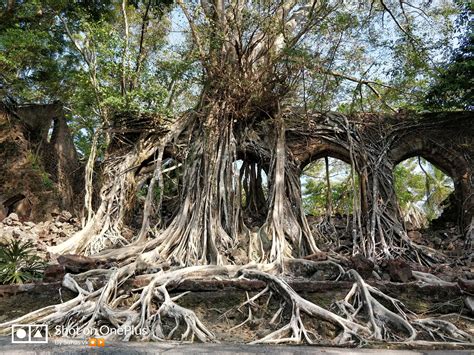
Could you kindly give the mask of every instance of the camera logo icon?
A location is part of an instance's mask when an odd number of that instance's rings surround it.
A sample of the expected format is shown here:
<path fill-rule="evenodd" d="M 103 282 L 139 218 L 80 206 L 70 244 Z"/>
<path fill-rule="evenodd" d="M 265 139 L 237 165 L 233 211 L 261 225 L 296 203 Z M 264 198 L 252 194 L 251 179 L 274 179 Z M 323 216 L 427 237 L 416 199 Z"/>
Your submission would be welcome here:
<path fill-rule="evenodd" d="M 25 324 L 19 325 L 12 325 L 12 336 L 11 343 L 28 343 L 32 344 L 39 343 L 48 343 L 48 325 L 36 325 L 32 324 L 24 325 Z"/>

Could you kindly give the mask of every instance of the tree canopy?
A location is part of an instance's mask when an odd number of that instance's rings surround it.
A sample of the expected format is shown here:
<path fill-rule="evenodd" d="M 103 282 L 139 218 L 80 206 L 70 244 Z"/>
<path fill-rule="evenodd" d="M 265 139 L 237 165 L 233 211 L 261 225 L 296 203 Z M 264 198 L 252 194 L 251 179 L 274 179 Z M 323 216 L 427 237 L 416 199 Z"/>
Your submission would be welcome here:
<path fill-rule="evenodd" d="M 474 82 L 474 30 L 472 24 L 472 19 L 474 12 L 474 5 L 468 1 L 457 1 L 461 11 L 456 21 L 458 38 L 459 43 L 457 47 L 452 49 L 450 59 L 440 69 L 433 84 L 430 88 L 427 95 L 427 106 L 432 109 L 448 109 L 453 110 L 460 109 L 473 110 L 474 96 L 473 92 Z"/>
<path fill-rule="evenodd" d="M 207 80 L 202 49 L 206 57 L 227 38 L 226 31 L 234 31 L 240 38 L 240 55 L 245 55 L 246 45 L 261 45 L 253 39 L 274 36 L 284 49 L 275 63 L 281 76 L 291 65 L 292 75 L 287 102 L 321 111 L 338 110 L 343 112 L 411 109 L 420 110 L 424 108 L 424 99 L 431 86 L 430 101 L 438 105 L 465 108 L 471 98 L 472 34 L 466 33 L 458 48 L 453 50 L 460 19 L 469 17 L 469 4 L 444 0 L 403 2 L 388 1 L 354 2 L 330 1 L 317 5 L 307 28 L 300 28 L 301 18 L 308 9 L 291 10 L 287 24 L 280 23 L 275 13 L 281 4 L 268 2 L 228 5 L 231 11 L 239 12 L 243 22 L 228 23 L 221 27 L 209 17 L 202 17 L 206 12 L 206 0 L 202 4 L 191 2 L 182 6 L 171 1 L 102 1 L 98 2 L 53 0 L 11 1 L 1 4 L 0 47 L 0 82 L 3 95 L 20 103 L 62 101 L 68 109 L 77 145 L 81 153 L 88 155 L 94 131 L 110 121 L 117 112 L 147 112 L 167 115 L 183 111 L 196 105 L 201 91 Z M 302 33 L 295 46 L 287 38 L 270 35 L 283 25 Z M 193 38 L 193 32 L 205 40 L 201 50 Z M 194 29 L 189 25 L 183 9 L 195 20 Z M 444 65 L 453 49 L 450 65 Z"/>

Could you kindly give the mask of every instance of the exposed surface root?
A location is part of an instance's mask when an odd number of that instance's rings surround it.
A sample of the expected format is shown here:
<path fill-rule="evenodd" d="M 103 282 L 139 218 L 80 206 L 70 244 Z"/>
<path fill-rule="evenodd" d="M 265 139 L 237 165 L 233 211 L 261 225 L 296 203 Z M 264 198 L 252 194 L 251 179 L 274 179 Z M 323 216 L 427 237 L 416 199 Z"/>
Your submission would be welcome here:
<path fill-rule="evenodd" d="M 349 273 L 356 281 L 351 290 L 345 298 L 345 299 L 336 303 L 343 313 L 350 319 L 357 319 L 361 310 L 365 309 L 365 313 L 372 332 L 373 339 L 378 340 L 388 340 L 392 339 L 408 341 L 414 340 L 417 335 L 416 331 L 407 319 L 407 316 L 403 310 L 404 306 L 400 301 L 386 295 L 376 288 L 367 284 L 355 270 L 350 270 Z M 383 305 L 375 296 L 391 305 L 397 312 L 392 311 Z M 407 337 L 403 338 L 401 335 L 397 335 L 396 331 L 401 331 L 405 333 Z"/>
<path fill-rule="evenodd" d="M 221 315 L 221 318 L 228 318 L 234 312 L 244 313 L 243 309 L 248 308 L 246 319 L 229 329 L 235 330 L 251 323 L 259 313 L 268 314 L 268 306 L 271 299 L 275 302 L 282 302 L 276 312 L 269 319 L 269 325 L 275 325 L 287 320 L 286 325 L 251 343 L 294 343 L 359 345 L 370 341 L 411 342 L 418 340 L 470 343 L 473 337 L 446 320 L 433 318 L 421 319 L 407 310 L 401 302 L 370 285 L 354 270 L 344 271 L 336 261 L 315 262 L 295 259 L 286 259 L 283 264 L 250 264 L 243 266 L 224 266 L 210 265 L 172 268 L 166 271 L 170 263 L 155 264 L 155 271 L 150 274 L 140 274 L 147 269 L 136 266 L 147 261 L 148 253 L 142 254 L 141 259 L 122 267 L 109 270 L 92 270 L 76 275 L 66 274 L 62 285 L 78 293 L 74 299 L 58 305 L 45 307 L 17 319 L 0 324 L 0 334 L 9 333 L 11 324 L 29 324 L 36 323 L 62 327 L 64 336 L 84 338 L 99 332 L 103 325 L 116 329 L 105 338 L 119 340 L 146 340 L 163 341 L 171 339 L 186 341 L 216 342 L 216 337 L 201 321 L 195 312 L 180 305 L 179 300 L 184 294 L 172 296 L 168 293 L 185 279 L 200 280 L 235 280 L 242 279 L 263 281 L 266 286 L 251 297 L 247 292 L 247 299 Z M 293 279 L 292 273 L 315 269 L 323 263 L 337 264 L 341 277 L 355 281 L 345 298 L 333 304 L 332 308 L 326 309 L 300 296 L 287 282 Z M 317 322 L 330 323 L 338 330 L 329 340 L 315 328 L 312 318 Z M 133 289 L 132 284 L 146 286 Z"/>
<path fill-rule="evenodd" d="M 427 333 L 433 341 L 452 342 L 472 342 L 474 340 L 472 336 L 466 332 L 462 331 L 451 323 L 441 319 L 427 318 L 425 319 L 420 319 L 413 322 L 415 326 L 419 327 Z"/>
<path fill-rule="evenodd" d="M 102 325 L 106 325 L 117 330 L 107 337 L 127 341 L 133 337 L 134 339 L 163 341 L 172 337 L 183 321 L 186 327 L 179 340 L 193 340 L 195 336 L 202 342 L 215 340 L 213 334 L 203 325 L 194 312 L 180 306 L 175 302 L 177 298 L 171 298 L 166 288 L 167 283 L 179 282 L 183 277 L 192 276 L 196 274 L 207 275 L 209 270 L 216 276 L 229 270 L 213 266 L 204 266 L 190 267 L 167 272 L 161 270 L 153 275 L 147 275 L 151 280 L 148 285 L 141 290 L 124 290 L 123 284 L 134 274 L 136 268 L 134 263 L 109 272 L 102 270 L 92 270 L 76 276 L 66 275 L 62 285 L 78 293 L 77 297 L 67 302 L 54 306 L 45 307 L 15 320 L 0 324 L 0 334 L 9 333 L 11 324 L 27 324 L 36 323 L 63 326 L 63 332 L 64 336 L 85 337 L 96 334 Z M 175 326 L 166 336 L 162 326 L 166 318 L 174 320 Z M 108 280 L 104 286 L 94 289 L 94 285 L 105 276 Z"/>
<path fill-rule="evenodd" d="M 431 274 L 418 271 L 413 271 L 413 275 L 417 280 L 430 285 L 441 286 L 449 286 L 456 285 L 456 283 L 450 282 L 445 281 L 436 276 Z"/>
<path fill-rule="evenodd" d="M 253 343 L 282 343 L 286 342 L 299 343 L 305 341 L 310 344 L 315 344 L 320 337 L 310 330 L 306 329 L 301 316 L 302 313 L 325 320 L 338 325 L 342 328 L 342 333 L 334 341 L 339 344 L 345 343 L 351 340 L 352 337 L 356 337 L 360 334 L 368 334 L 370 330 L 366 327 L 344 318 L 308 301 L 300 296 L 282 279 L 264 272 L 253 270 L 243 270 L 244 277 L 259 279 L 268 282 L 274 291 L 281 295 L 292 308 L 291 322 L 283 327 L 259 340 L 257 340 Z"/>

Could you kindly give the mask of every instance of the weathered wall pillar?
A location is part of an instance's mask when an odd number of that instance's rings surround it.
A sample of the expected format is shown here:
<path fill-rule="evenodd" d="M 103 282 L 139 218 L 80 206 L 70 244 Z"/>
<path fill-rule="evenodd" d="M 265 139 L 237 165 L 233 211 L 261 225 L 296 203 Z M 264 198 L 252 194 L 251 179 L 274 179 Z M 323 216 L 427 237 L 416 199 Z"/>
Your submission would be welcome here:
<path fill-rule="evenodd" d="M 25 127 L 26 135 L 33 147 L 39 154 L 46 171 L 57 185 L 58 190 L 61 196 L 61 204 L 58 208 L 79 212 L 82 201 L 81 197 L 83 189 L 83 169 L 81 165 L 74 145 L 72 136 L 65 117 L 61 103 L 56 103 L 49 105 L 29 105 L 21 106 L 16 109 L 16 113 Z"/>
<path fill-rule="evenodd" d="M 76 150 L 73 143 L 73 139 L 62 110 L 60 110 L 54 118 L 54 123 L 53 130 L 49 144 L 53 147 L 56 163 L 55 169 L 57 176 L 58 187 L 64 199 L 64 208 L 70 210 L 82 205 L 82 198 L 78 200 L 77 198 L 82 190 L 83 184 L 82 168 L 80 164 Z"/>
<path fill-rule="evenodd" d="M 461 220 L 460 222 L 466 233 L 471 225 L 471 223 L 474 217 L 474 174 L 473 170 L 474 166 L 470 165 L 470 171 L 466 171 L 457 178 L 455 182 L 455 190 L 457 193 L 456 199 L 460 202 L 460 216 Z"/>
<path fill-rule="evenodd" d="M 33 104 L 14 107 L 0 105 L 0 129 L 2 133 L 0 140 L 0 163 L 4 169 L 0 177 L 0 192 L 4 197 L 5 201 L 0 200 L 0 204 L 6 203 L 15 196 L 24 196 L 24 200 L 15 205 L 15 210 L 20 216 L 19 209 L 26 211 L 21 218 L 27 220 L 43 220 L 49 218 L 51 213 L 61 209 L 78 212 L 82 203 L 83 169 L 77 155 L 61 104 L 60 103 L 40 105 Z M 12 206 L 2 206 L 8 209 Z"/>

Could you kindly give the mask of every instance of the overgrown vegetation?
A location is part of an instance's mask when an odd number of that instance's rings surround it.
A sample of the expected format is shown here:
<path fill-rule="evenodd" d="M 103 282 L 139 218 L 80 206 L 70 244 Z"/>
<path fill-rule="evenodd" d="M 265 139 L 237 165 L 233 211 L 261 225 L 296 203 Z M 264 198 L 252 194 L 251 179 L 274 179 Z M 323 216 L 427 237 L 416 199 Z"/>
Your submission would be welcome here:
<path fill-rule="evenodd" d="M 457 30 L 456 30 L 459 43 L 457 47 L 452 49 L 450 58 L 440 70 L 435 79 L 434 83 L 430 88 L 427 95 L 427 107 L 431 109 L 458 110 L 474 110 L 474 28 L 473 24 L 474 6 L 471 1 L 461 0 L 456 1 L 461 10 L 456 22 Z"/>
<path fill-rule="evenodd" d="M 411 221 L 417 228 L 427 227 L 430 222 L 440 216 L 442 212 L 447 199 L 454 190 L 452 179 L 435 166 L 421 157 L 415 157 L 403 161 L 394 168 L 394 188 L 401 211 L 407 221 Z M 351 166 L 335 158 L 329 158 L 329 182 L 331 191 L 328 196 L 328 180 L 326 173 L 324 158 L 307 166 L 302 174 L 303 202 L 306 213 L 316 216 L 322 216 L 328 213 L 343 215 L 351 215 L 353 207 L 353 190 L 351 184 Z M 359 186 L 359 178 L 356 173 L 356 186 Z M 330 204 L 331 210 L 327 211 Z"/>
<path fill-rule="evenodd" d="M 246 306 L 266 294 L 280 296 L 281 306 L 271 319 L 282 323 L 276 330 L 254 341 L 264 343 L 321 343 L 321 336 L 306 320 L 313 318 L 327 322 L 338 329 L 328 341 L 339 344 L 363 344 L 370 341 L 402 341 L 408 343 L 418 340 L 472 342 L 472 336 L 448 321 L 414 315 L 399 301 L 368 283 L 354 267 L 347 253 L 331 250 L 325 255 L 318 247 L 325 231 L 335 231 L 330 218 L 325 219 L 314 233 L 306 218 L 299 179 L 303 162 L 289 151 L 289 135 L 304 148 L 310 141 L 322 150 L 332 148 L 342 152 L 352 171 L 325 189 L 318 183 L 308 186 L 315 212 L 339 212 L 351 218 L 349 253 L 375 266 L 363 277 L 382 279 L 375 265 L 397 258 L 431 267 L 446 260 L 443 254 L 410 241 L 398 209 L 389 150 L 404 134 L 433 128 L 429 119 L 405 120 L 407 110 L 423 110 L 428 88 L 453 45 L 453 25 L 460 8 L 452 1 L 316 1 L 273 1 L 205 0 L 200 2 L 116 1 L 77 3 L 47 0 L 28 3 L 10 1 L 1 10 L 11 18 L 3 24 L 0 41 L 3 89 L 14 102 L 36 97 L 47 100 L 50 95 L 62 99 L 68 108 L 78 147 L 87 162 L 85 174 L 85 220 L 82 230 L 48 251 L 57 254 L 86 254 L 95 265 L 114 265 L 118 267 L 65 275 L 63 284 L 78 294 L 73 300 L 24 316 L 28 321 L 64 325 L 82 330 L 78 337 L 107 323 L 122 331 L 122 340 L 135 338 L 162 341 L 181 331 L 180 321 L 186 324 L 181 340 L 215 341 L 215 336 L 202 324 L 195 313 L 178 305 L 167 289 L 185 279 L 260 280 L 266 287 L 239 307 Z M 315 274 L 320 265 L 331 265 L 337 271 L 334 280 L 352 281 L 353 285 L 346 297 L 327 309 L 306 300 L 293 290 L 286 280 Z M 102 177 L 97 206 L 92 205 L 95 162 L 101 161 Z M 435 179 L 426 174 L 427 204 L 436 200 Z M 127 224 L 139 198 L 140 218 L 130 237 Z M 17 49 L 31 48 L 43 54 L 33 58 L 29 50 L 16 64 L 9 56 Z M 435 275 L 419 272 L 412 277 L 431 285 L 443 284 Z M 49 75 L 40 88 L 34 91 L 37 75 L 45 70 Z M 143 287 L 123 290 L 131 279 L 143 281 Z M 166 333 L 165 319 L 176 321 L 176 327 Z M 326 184 L 331 184 L 331 169 L 326 165 Z M 9 329 L 11 322 L 0 323 L 0 332 Z M 14 42 L 24 30 L 26 41 Z M 455 124 L 444 119 L 443 130 Z M 400 122 L 391 122 L 395 111 Z M 168 217 L 162 212 L 171 205 Z M 238 170 L 234 162 L 243 160 Z"/>
<path fill-rule="evenodd" d="M 51 179 L 49 175 L 45 170 L 42 164 L 40 157 L 36 154 L 29 152 L 26 158 L 28 161 L 31 168 L 35 170 L 35 171 L 40 177 L 45 190 L 50 190 L 54 188 L 54 183 Z"/>
<path fill-rule="evenodd" d="M 30 282 L 41 279 L 46 265 L 46 262 L 37 255 L 32 242 L 24 242 L 17 240 L 13 240 L 8 243 L 0 246 L 0 284 L 21 284 Z"/>
<path fill-rule="evenodd" d="M 303 196 L 303 201 L 306 213 L 318 216 L 325 215 L 328 211 L 328 206 L 331 205 L 331 214 L 348 215 L 352 212 L 353 196 L 354 191 L 351 186 L 351 166 L 339 160 L 329 158 L 329 179 L 330 187 L 328 187 L 324 159 L 321 159 L 307 167 L 302 174 Z M 330 192 L 328 195 L 328 188 L 330 188 Z M 356 182 L 358 186 L 358 176 Z"/>
<path fill-rule="evenodd" d="M 412 220 L 414 226 L 421 227 L 427 227 L 429 222 L 440 216 L 443 210 L 443 204 L 445 201 L 454 190 L 453 182 L 451 178 L 421 157 L 416 157 L 407 160 L 397 165 L 394 170 L 395 188 L 399 205 L 404 215 L 407 220 Z"/>

